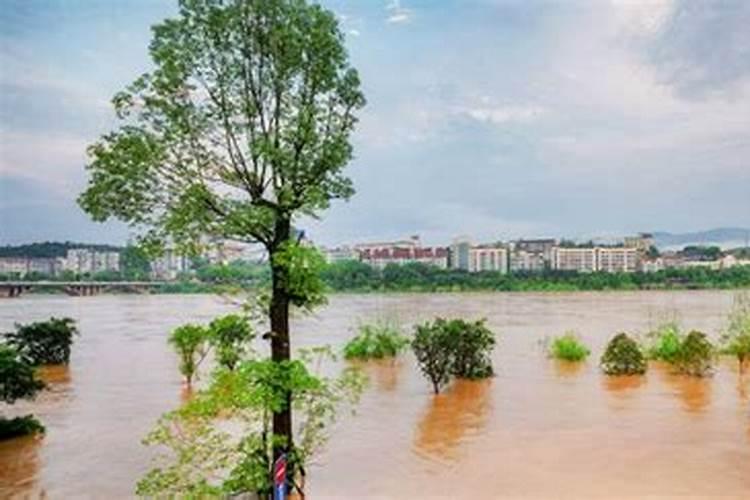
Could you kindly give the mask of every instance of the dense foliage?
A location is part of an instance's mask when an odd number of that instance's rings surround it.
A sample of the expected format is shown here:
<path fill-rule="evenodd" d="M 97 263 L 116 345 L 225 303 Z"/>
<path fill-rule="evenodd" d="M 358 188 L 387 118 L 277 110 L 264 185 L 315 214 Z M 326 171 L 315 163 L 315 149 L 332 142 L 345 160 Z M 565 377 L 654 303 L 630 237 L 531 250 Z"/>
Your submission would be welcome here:
<path fill-rule="evenodd" d="M 40 258 L 48 258 L 65 257 L 68 250 L 82 248 L 97 251 L 121 251 L 120 247 L 109 245 L 97 245 L 69 242 L 41 242 L 28 244 L 0 246 L 0 257 L 17 257 Z"/>
<path fill-rule="evenodd" d="M 713 346 L 704 333 L 697 331 L 692 331 L 686 335 L 682 341 L 675 361 L 675 365 L 681 373 L 693 376 L 704 376 L 709 375 L 713 367 L 714 355 L 715 354 Z"/>
<path fill-rule="evenodd" d="M 736 357 L 738 361 L 740 372 L 744 371 L 746 362 L 750 361 L 750 293 L 745 293 L 736 295 L 732 309 L 729 314 L 728 324 L 721 338 L 723 352 Z"/>
<path fill-rule="evenodd" d="M 637 342 L 631 338 L 625 333 L 619 333 L 608 344 L 605 351 L 600 360 L 600 365 L 605 374 L 610 375 L 632 375 L 645 373 L 647 369 L 647 361 Z"/>
<path fill-rule="evenodd" d="M 33 365 L 13 348 L 5 345 L 0 344 L 0 401 L 10 404 L 14 403 L 18 399 L 22 399 L 33 398 L 37 392 L 43 388 L 44 384 L 35 378 L 35 369 Z"/>
<path fill-rule="evenodd" d="M 206 328 L 200 325 L 190 324 L 185 324 L 173 330 L 169 338 L 169 342 L 178 354 L 180 371 L 185 378 L 189 387 L 192 383 L 193 379 L 197 373 L 198 368 L 209 352 L 209 345 L 210 331 Z"/>
<path fill-rule="evenodd" d="M 373 324 L 366 324 L 360 325 L 358 334 L 353 338 L 347 342 L 344 348 L 344 356 L 348 359 L 377 359 L 389 357 L 395 357 L 409 345 L 409 341 L 401 332 L 401 328 L 391 322 L 383 321 L 379 321 Z"/>
<path fill-rule="evenodd" d="M 24 325 L 16 325 L 16 331 L 4 334 L 7 344 L 13 347 L 33 364 L 37 365 L 52 364 L 68 364 L 74 338 L 78 333 L 74 320 L 70 318 L 53 318 L 47 321 L 31 323 Z"/>
<path fill-rule="evenodd" d="M 44 389 L 44 383 L 35 378 L 35 369 L 30 362 L 19 354 L 16 350 L 9 346 L 0 344 L 0 401 L 6 404 L 12 404 L 19 399 L 33 399 L 39 390 Z M 28 415 L 11 419 L 0 417 L 0 440 L 43 431 L 44 427 L 32 416 Z"/>
<path fill-rule="evenodd" d="M 574 332 L 567 332 L 561 336 L 554 338 L 550 346 L 550 355 L 557 359 L 568 361 L 581 361 L 586 359 L 590 353 L 590 351 L 577 336 Z"/>
<path fill-rule="evenodd" d="M 484 320 L 470 322 L 460 319 L 446 320 L 438 317 L 434 321 L 415 326 L 415 335 L 411 344 L 421 371 L 430 381 L 436 394 L 454 377 L 474 379 L 488 377 L 493 374 L 491 354 L 496 342 L 494 334 L 486 327 Z"/>
<path fill-rule="evenodd" d="M 417 325 L 411 346 L 421 371 L 431 382 L 435 394 L 439 393 L 442 387 L 448 384 L 452 377 L 452 365 L 453 357 L 452 340 L 448 331 L 443 328 L 436 327 L 428 322 L 422 325 Z"/>
<path fill-rule="evenodd" d="M 650 343 L 647 349 L 647 356 L 651 359 L 672 363 L 676 362 L 679 356 L 682 344 L 684 339 L 681 333 L 679 324 L 676 319 L 661 321 L 655 329 L 648 333 L 647 337 Z"/>
<path fill-rule="evenodd" d="M 246 317 L 235 314 L 231 314 L 214 319 L 210 324 L 208 330 L 208 341 L 214 351 L 217 363 L 222 366 L 232 371 L 237 365 L 247 354 L 250 348 L 250 344 L 254 338 L 254 334 L 251 325 Z"/>
<path fill-rule="evenodd" d="M 295 442 L 289 453 L 290 481 L 300 487 L 299 478 L 305 474 L 305 466 L 327 439 L 327 429 L 343 405 L 350 405 L 356 402 L 364 386 L 364 379 L 356 369 L 348 368 L 337 377 L 324 377 L 313 372 L 310 368 L 333 356 L 328 347 L 300 351 L 299 359 L 280 363 L 269 360 L 243 360 L 234 371 L 219 369 L 213 374 L 211 384 L 181 408 L 164 416 L 145 440 L 145 444 L 166 446 L 170 452 L 159 456 L 153 469 L 146 474 L 138 484 L 137 494 L 152 497 L 190 497 L 194 498 L 231 496 L 251 492 L 268 499 L 271 491 L 271 468 L 274 447 L 285 442 L 285 437 L 272 432 L 271 414 L 288 405 L 295 407 Z M 224 431 L 229 426 L 237 432 Z"/>

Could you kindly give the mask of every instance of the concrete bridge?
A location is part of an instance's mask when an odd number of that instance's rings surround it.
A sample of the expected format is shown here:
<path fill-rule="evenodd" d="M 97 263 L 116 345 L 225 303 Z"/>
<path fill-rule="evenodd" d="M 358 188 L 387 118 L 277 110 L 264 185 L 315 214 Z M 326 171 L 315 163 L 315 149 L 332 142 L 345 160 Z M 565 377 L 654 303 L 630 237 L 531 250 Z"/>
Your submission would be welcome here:
<path fill-rule="evenodd" d="M 11 298 L 16 297 L 34 288 L 59 289 L 72 296 L 87 296 L 100 294 L 105 291 L 116 290 L 122 290 L 140 293 L 146 293 L 156 287 L 162 286 L 166 282 L 124 281 L 114 281 L 110 282 L 96 281 L 8 281 L 4 282 L 0 282 L 0 298 Z"/>

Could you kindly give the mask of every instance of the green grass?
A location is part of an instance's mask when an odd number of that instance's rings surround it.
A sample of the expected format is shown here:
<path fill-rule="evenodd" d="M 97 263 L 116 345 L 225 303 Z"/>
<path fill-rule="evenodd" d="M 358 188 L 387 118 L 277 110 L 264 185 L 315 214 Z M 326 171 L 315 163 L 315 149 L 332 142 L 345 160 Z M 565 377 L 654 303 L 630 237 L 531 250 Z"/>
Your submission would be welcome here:
<path fill-rule="evenodd" d="M 405 349 L 410 342 L 401 332 L 400 328 L 392 323 L 383 321 L 380 321 L 373 324 L 364 324 L 359 327 L 359 333 L 346 344 L 344 348 L 344 355 L 346 359 L 379 359 L 396 356 Z"/>
<path fill-rule="evenodd" d="M 568 361 L 582 361 L 586 359 L 591 352 L 579 339 L 574 332 L 567 332 L 561 336 L 554 338 L 550 347 L 550 353 L 553 358 Z"/>

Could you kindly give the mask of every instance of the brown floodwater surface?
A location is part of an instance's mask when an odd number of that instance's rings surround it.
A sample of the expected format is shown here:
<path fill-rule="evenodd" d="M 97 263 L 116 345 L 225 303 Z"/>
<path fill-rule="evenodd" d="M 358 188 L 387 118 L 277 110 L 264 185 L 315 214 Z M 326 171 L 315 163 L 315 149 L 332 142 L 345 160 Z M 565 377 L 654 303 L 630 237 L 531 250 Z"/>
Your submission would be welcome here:
<path fill-rule="evenodd" d="M 408 353 L 399 359 L 360 364 L 371 380 L 354 415 L 344 412 L 333 427 L 330 442 L 308 470 L 308 498 L 643 498 L 689 497 L 750 499 L 750 375 L 741 376 L 732 360 L 723 360 L 711 378 L 694 379 L 674 374 L 667 365 L 653 364 L 643 377 L 604 377 L 595 364 L 608 338 L 618 331 L 644 333 L 663 311 L 677 311 L 686 328 L 704 330 L 716 338 L 733 299 L 730 291 L 537 294 L 336 295 L 312 316 L 296 315 L 292 322 L 294 347 L 329 344 L 339 349 L 360 322 L 391 318 L 408 325 L 439 315 L 486 319 L 499 338 L 493 361 L 497 376 L 485 381 L 457 381 L 436 397 Z M 0 302 L 0 332 L 10 329 L 14 323 L 65 315 L 77 319 L 81 330 L 68 368 L 45 368 L 41 374 L 51 387 L 35 400 L 0 407 L 2 415 L 34 414 L 48 427 L 46 436 L 0 442 L 0 497 L 115 498 L 132 497 L 136 481 L 148 469 L 154 451 L 139 443 L 161 413 L 177 406 L 185 395 L 175 358 L 165 340 L 170 328 L 188 321 L 205 321 L 232 308 L 227 302 L 212 296 L 105 296 L 78 298 L 30 295 Z M 592 350 L 592 359 L 579 365 L 548 360 L 543 340 L 573 329 Z"/>

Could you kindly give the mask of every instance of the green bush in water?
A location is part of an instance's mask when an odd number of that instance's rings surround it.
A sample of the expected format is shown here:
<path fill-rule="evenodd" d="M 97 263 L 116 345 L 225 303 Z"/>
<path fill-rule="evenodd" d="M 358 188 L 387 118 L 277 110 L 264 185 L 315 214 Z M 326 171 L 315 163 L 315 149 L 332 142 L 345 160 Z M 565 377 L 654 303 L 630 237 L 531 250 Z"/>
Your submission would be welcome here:
<path fill-rule="evenodd" d="M 600 365 L 603 371 L 608 375 L 627 375 L 642 374 L 646 372 L 647 368 L 646 360 L 637 342 L 624 333 L 620 333 L 613 338 L 608 344 L 604 353 L 600 361 Z"/>
<path fill-rule="evenodd" d="M 562 335 L 553 339 L 550 349 L 551 356 L 557 359 L 568 361 L 581 361 L 586 359 L 590 353 L 590 351 L 571 330 Z"/>
<path fill-rule="evenodd" d="M 250 349 L 250 344 L 254 338 L 254 333 L 249 321 L 246 317 L 235 314 L 230 314 L 214 319 L 209 326 L 207 336 L 209 344 L 215 349 L 216 360 L 219 365 L 233 371 Z"/>
<path fill-rule="evenodd" d="M 399 327 L 389 322 L 379 322 L 374 324 L 367 324 L 359 326 L 359 333 L 346 344 L 344 348 L 344 355 L 346 359 L 378 359 L 397 356 L 409 344 L 409 340 L 402 335 Z"/>
<path fill-rule="evenodd" d="M 16 437 L 45 432 L 45 428 L 36 418 L 31 415 L 27 415 L 22 417 L 17 417 L 9 419 L 0 416 L 0 440 L 11 439 Z"/>
<path fill-rule="evenodd" d="M 657 328 L 648 334 L 651 343 L 647 351 L 648 358 L 672 363 L 676 362 L 679 356 L 683 338 L 679 328 L 679 324 L 675 321 L 667 321 L 658 325 Z"/>
<path fill-rule="evenodd" d="M 713 346 L 704 333 L 697 331 L 692 331 L 683 339 L 675 364 L 680 372 L 692 376 L 704 376 L 709 375 L 713 367 L 714 353 Z"/>
<path fill-rule="evenodd" d="M 491 353 L 496 344 L 495 335 L 486 327 L 484 319 L 479 321 L 471 322 L 460 319 L 455 319 L 447 321 L 438 319 L 435 325 L 440 325 L 448 331 L 452 339 L 454 356 L 452 373 L 457 377 L 471 379 L 487 378 L 493 375 L 493 369 L 491 359 Z"/>
<path fill-rule="evenodd" d="M 74 320 L 70 318 L 53 318 L 46 321 L 32 323 L 24 325 L 17 324 L 15 332 L 5 334 L 7 344 L 14 348 L 34 365 L 59 364 L 68 364 L 74 337 L 78 332 Z"/>
<path fill-rule="evenodd" d="M 494 334 L 486 327 L 484 320 L 470 322 L 460 319 L 447 320 L 439 318 L 416 327 L 415 336 L 411 344 L 421 372 L 431 381 L 435 394 L 454 377 L 473 379 L 489 377 L 493 374 L 491 354 L 496 342 Z"/>
<path fill-rule="evenodd" d="M 209 345 L 210 331 L 206 328 L 200 325 L 190 324 L 185 324 L 172 331 L 169 338 L 169 342 L 173 347 L 178 355 L 180 361 L 179 366 L 180 371 L 184 376 L 188 386 L 190 386 L 197 372 L 199 366 L 209 352 Z"/>
<path fill-rule="evenodd" d="M 721 338 L 723 354 L 735 356 L 738 360 L 740 373 L 743 373 L 745 367 L 746 361 L 750 360 L 750 293 L 744 293 L 736 296 L 733 307 L 729 315 L 729 323 Z"/>

